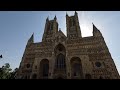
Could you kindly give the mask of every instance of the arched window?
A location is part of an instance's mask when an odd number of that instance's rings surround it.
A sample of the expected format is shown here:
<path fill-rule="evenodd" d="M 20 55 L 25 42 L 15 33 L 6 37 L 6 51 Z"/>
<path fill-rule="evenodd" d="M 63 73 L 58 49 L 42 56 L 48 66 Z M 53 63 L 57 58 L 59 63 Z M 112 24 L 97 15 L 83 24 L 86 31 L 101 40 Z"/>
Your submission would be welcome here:
<path fill-rule="evenodd" d="M 70 27 L 73 26 L 75 26 L 75 19 L 73 18 L 71 18 L 69 22 Z"/>
<path fill-rule="evenodd" d="M 85 77 L 85 79 L 91 79 L 91 75 L 90 74 L 86 74 Z"/>
<path fill-rule="evenodd" d="M 57 57 L 56 64 L 56 68 L 59 69 L 64 69 L 65 67 L 65 56 L 63 54 L 59 54 Z"/>
<path fill-rule="evenodd" d="M 75 26 L 75 19 L 73 19 L 72 22 L 72 26 Z"/>
<path fill-rule="evenodd" d="M 51 22 L 50 25 L 50 30 L 53 30 L 53 22 Z"/>

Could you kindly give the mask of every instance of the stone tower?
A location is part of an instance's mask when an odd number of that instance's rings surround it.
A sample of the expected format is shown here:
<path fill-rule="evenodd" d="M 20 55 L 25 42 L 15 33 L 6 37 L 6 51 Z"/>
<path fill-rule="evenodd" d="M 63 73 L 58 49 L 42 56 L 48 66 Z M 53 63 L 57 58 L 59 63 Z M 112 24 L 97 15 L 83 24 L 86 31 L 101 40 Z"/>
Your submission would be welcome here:
<path fill-rule="evenodd" d="M 46 41 L 54 39 L 55 35 L 58 31 L 58 26 L 57 17 L 55 16 L 53 20 L 49 20 L 49 18 L 46 19 L 46 22 L 43 36 L 42 40 L 43 42 Z"/>
<path fill-rule="evenodd" d="M 24 52 L 17 74 L 16 78 L 21 79 L 119 79 L 119 75 L 114 62 L 107 46 L 101 32 L 97 28 L 93 23 L 93 36 L 87 37 L 82 37 L 81 35 L 81 31 L 77 12 L 75 12 L 73 16 L 68 16 L 68 14 L 66 14 L 66 24 L 67 36 L 65 36 L 63 32 L 60 30 L 58 30 L 58 26 L 57 17 L 55 16 L 53 20 L 49 20 L 49 18 L 46 19 L 46 22 L 44 32 L 42 39 L 42 42 L 35 43 L 34 40 L 34 33 L 29 39 Z"/>
<path fill-rule="evenodd" d="M 82 37 L 81 34 L 81 30 L 79 24 L 78 14 L 79 13 L 75 12 L 74 16 L 68 16 L 67 12 L 66 15 L 66 22 L 67 32 L 67 36 L 69 39 L 73 38 L 77 38 Z"/>

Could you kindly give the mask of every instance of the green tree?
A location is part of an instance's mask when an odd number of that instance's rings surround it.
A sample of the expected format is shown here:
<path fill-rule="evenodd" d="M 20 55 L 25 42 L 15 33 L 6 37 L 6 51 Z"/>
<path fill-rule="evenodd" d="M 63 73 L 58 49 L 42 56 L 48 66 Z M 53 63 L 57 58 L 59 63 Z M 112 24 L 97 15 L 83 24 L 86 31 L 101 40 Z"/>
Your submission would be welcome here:
<path fill-rule="evenodd" d="M 15 79 L 18 68 L 16 68 L 12 71 L 14 72 L 9 73 L 11 74 L 9 79 Z"/>
<path fill-rule="evenodd" d="M 10 79 L 12 70 L 10 67 L 10 65 L 11 64 L 7 63 L 6 64 L 1 67 L 3 68 L 0 68 L 0 79 Z"/>

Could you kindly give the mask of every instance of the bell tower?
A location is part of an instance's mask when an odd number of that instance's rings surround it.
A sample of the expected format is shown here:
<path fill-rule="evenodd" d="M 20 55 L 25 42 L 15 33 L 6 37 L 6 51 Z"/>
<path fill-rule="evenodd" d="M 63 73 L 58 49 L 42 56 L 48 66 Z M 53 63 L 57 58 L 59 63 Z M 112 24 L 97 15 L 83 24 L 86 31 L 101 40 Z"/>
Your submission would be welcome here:
<path fill-rule="evenodd" d="M 53 20 L 49 20 L 49 18 L 47 17 L 45 26 L 44 33 L 42 39 L 42 41 L 50 40 L 50 39 L 54 38 L 54 36 L 58 31 L 58 26 L 57 17 L 55 16 Z"/>
<path fill-rule="evenodd" d="M 78 14 L 75 10 L 75 12 L 74 16 L 68 16 L 67 12 L 66 15 L 66 21 L 67 33 L 67 37 L 70 39 L 74 39 L 79 37 L 79 38 L 83 37 L 81 35 L 81 30 L 79 24 Z"/>

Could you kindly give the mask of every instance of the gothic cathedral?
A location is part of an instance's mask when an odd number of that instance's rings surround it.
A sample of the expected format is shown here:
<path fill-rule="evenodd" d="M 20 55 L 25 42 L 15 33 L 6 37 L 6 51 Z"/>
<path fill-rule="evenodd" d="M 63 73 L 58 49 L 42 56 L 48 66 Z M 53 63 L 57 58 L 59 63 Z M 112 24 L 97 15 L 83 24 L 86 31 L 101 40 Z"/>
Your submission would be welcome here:
<path fill-rule="evenodd" d="M 81 31 L 79 23 L 78 14 L 76 11 L 73 16 L 68 16 L 70 15 L 66 14 L 66 24 L 67 36 L 65 36 L 63 32 L 60 30 L 58 30 L 58 26 L 57 17 L 55 16 L 53 20 L 49 20 L 49 18 L 46 19 L 46 22 L 44 32 L 42 39 L 42 42 L 35 43 L 34 40 L 34 34 L 32 35 L 28 41 L 23 55 L 22 60 L 20 64 L 19 69 L 16 76 L 17 79 L 119 79 L 119 74 L 116 67 L 111 55 L 101 33 L 96 27 L 93 23 L 93 36 L 87 37 L 82 37 L 81 35 Z"/>

